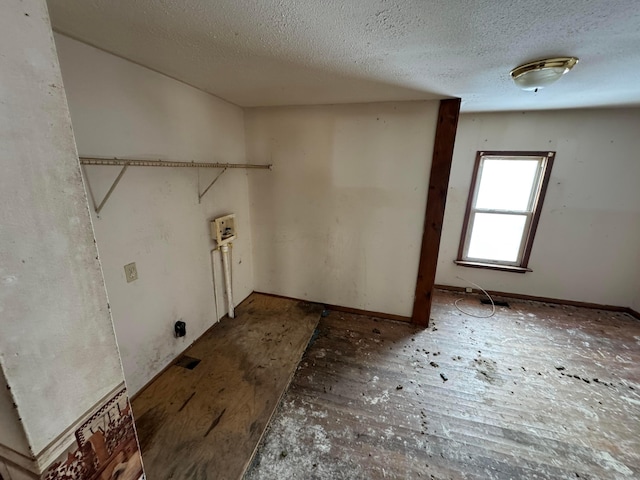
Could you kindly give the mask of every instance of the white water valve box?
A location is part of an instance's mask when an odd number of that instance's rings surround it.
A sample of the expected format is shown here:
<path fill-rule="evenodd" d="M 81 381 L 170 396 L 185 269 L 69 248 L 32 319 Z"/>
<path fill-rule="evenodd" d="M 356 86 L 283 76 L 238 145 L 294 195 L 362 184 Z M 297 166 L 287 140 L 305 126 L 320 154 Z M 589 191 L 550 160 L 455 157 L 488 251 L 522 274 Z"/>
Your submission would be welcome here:
<path fill-rule="evenodd" d="M 230 243 L 236 239 L 235 218 L 235 214 L 231 214 L 214 219 L 210 224 L 212 239 L 216 241 L 218 247 Z"/>

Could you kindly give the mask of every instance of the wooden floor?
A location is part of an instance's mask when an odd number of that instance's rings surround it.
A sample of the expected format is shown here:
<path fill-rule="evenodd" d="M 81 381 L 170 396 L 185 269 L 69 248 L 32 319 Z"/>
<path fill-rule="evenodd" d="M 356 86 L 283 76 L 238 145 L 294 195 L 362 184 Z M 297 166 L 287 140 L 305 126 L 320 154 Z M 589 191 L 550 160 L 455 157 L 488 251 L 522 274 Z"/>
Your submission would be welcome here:
<path fill-rule="evenodd" d="M 246 479 L 621 479 L 640 478 L 640 322 L 625 314 L 513 301 L 510 308 L 500 307 L 493 318 L 481 319 L 464 316 L 452 307 L 457 294 L 442 292 L 436 296 L 430 329 L 421 331 L 404 324 L 335 312 L 320 320 L 318 339 L 309 347 L 256 456 Z M 491 309 L 480 305 L 477 297 L 468 297 L 461 306 L 481 315 Z"/>
<path fill-rule="evenodd" d="M 290 380 L 320 317 L 320 307 L 300 302 L 253 294 L 236 311 L 236 319 L 224 318 L 184 353 L 188 356 L 201 361 L 192 370 L 174 364 L 135 399 L 133 409 L 147 477 L 151 480 L 209 480 L 218 479 L 231 480 L 241 478 L 267 424 Z M 187 358 L 183 363 L 187 368 L 194 361 Z"/>

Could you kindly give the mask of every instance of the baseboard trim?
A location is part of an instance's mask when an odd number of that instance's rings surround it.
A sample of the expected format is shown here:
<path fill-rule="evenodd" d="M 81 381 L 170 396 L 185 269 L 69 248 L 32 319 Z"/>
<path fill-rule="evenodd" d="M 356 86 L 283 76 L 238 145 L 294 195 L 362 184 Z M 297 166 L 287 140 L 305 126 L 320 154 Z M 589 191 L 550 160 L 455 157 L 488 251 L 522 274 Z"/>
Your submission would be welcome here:
<path fill-rule="evenodd" d="M 637 311 L 629 307 L 626 308 L 626 313 L 627 313 L 637 319 L 640 320 L 640 312 Z"/>
<path fill-rule="evenodd" d="M 369 316 L 389 320 L 407 323 L 411 323 L 411 317 L 407 317 L 398 315 L 372 311 L 324 303 L 311 300 L 301 299 L 293 297 L 257 291 L 254 293 L 282 299 L 320 304 L 325 306 L 329 310 L 337 311 L 345 313 Z"/>
<path fill-rule="evenodd" d="M 403 316 L 398 315 L 372 311 L 340 306 L 336 305 L 325 305 L 328 309 L 345 313 L 361 315 L 369 316 L 389 320 L 407 323 L 411 323 L 411 317 Z"/>
<path fill-rule="evenodd" d="M 640 313 L 628 307 L 593 303 L 553 298 L 528 295 L 516 293 L 487 290 L 490 295 L 498 297 L 503 297 L 529 301 L 533 301 L 578 307 L 616 312 L 626 313 L 640 320 Z M 452 286 L 439 284 L 435 284 L 434 288 L 448 291 L 465 292 L 465 287 Z"/>

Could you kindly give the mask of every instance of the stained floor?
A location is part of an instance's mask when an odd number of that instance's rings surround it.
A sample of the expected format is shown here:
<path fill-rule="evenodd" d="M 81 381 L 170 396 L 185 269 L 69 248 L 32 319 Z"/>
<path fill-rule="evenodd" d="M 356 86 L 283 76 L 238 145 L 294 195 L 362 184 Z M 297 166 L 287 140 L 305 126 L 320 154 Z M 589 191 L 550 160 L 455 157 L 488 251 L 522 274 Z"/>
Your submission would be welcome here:
<path fill-rule="evenodd" d="M 440 292 L 436 295 L 430 329 L 421 331 L 404 324 L 334 312 L 319 322 L 317 340 L 307 349 L 291 385 L 271 423 L 246 479 L 621 479 L 640 478 L 640 322 L 625 314 L 510 300 L 510 308 L 498 307 L 495 316 L 487 319 L 472 318 L 457 311 L 452 304 L 459 294 Z M 481 316 L 491 309 L 469 295 L 460 306 Z"/>
<path fill-rule="evenodd" d="M 236 319 L 224 318 L 185 352 L 186 357 L 170 367 L 134 400 L 133 409 L 147 478 L 151 480 L 209 480 L 218 479 L 231 480 L 241 478 L 265 428 L 291 378 L 320 317 L 320 308 L 306 303 L 253 294 L 236 309 Z"/>

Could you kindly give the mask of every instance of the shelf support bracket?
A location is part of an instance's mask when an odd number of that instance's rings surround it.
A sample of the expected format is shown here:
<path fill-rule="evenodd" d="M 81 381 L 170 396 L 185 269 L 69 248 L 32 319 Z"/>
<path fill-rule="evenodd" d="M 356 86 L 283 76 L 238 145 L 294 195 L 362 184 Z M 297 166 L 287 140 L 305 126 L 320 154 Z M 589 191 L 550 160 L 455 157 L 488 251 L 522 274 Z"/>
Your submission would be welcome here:
<path fill-rule="evenodd" d="M 227 167 L 225 167 L 213 180 L 205 189 L 202 193 L 199 193 L 199 203 L 201 203 L 201 200 L 208 191 L 225 172 L 227 169 Z"/>
<path fill-rule="evenodd" d="M 94 203 L 94 207 L 96 214 L 100 214 L 100 213 L 104 206 L 123 176 L 129 165 L 127 161 L 124 165 L 103 199 L 97 207 L 95 205 L 95 200 L 92 193 L 91 196 Z M 89 182 L 88 177 L 85 175 L 87 179 L 87 183 Z"/>

